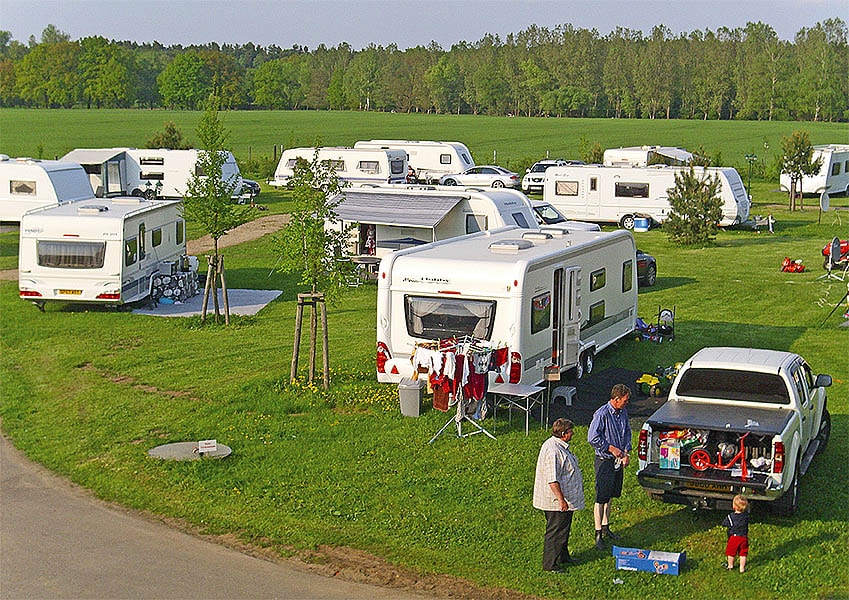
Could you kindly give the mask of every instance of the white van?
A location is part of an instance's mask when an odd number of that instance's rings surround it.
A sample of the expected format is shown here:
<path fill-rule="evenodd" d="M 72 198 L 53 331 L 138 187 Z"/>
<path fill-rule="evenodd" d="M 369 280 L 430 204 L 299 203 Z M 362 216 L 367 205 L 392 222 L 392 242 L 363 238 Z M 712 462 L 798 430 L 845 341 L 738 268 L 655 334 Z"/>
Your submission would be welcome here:
<path fill-rule="evenodd" d="M 341 222 L 334 224 L 334 228 L 340 230 L 353 224 L 350 252 L 353 256 L 370 256 L 381 257 L 394 250 L 506 226 L 516 226 L 527 229 L 538 229 L 535 215 L 526 197 L 518 191 L 507 189 L 488 189 L 425 186 L 384 186 L 348 189 L 339 194 L 335 211 Z"/>
<path fill-rule="evenodd" d="M 406 153 L 400 150 L 370 148 L 326 147 L 315 148 L 309 147 L 287 149 L 283 152 L 272 180 L 267 181 L 270 185 L 279 187 L 288 185 L 290 179 L 294 174 L 294 169 L 299 159 L 312 162 L 318 150 L 318 160 L 323 164 L 329 164 L 336 171 L 339 181 L 354 186 L 405 183 L 407 174 L 407 162 Z"/>
<path fill-rule="evenodd" d="M 70 162 L 24 158 L 13 159 L 6 155 L 0 155 L 0 222 L 20 222 L 23 214 L 31 210 L 77 200 L 92 198 L 94 194 L 85 171 L 77 164 Z"/>
<path fill-rule="evenodd" d="M 513 227 L 487 231 L 393 252 L 385 256 L 379 266 L 377 306 L 377 381 L 394 384 L 414 373 L 411 358 L 417 344 L 455 337 L 469 336 L 509 348 L 509 383 L 536 384 L 543 381 L 546 367 L 555 366 L 561 372 L 575 367 L 578 377 L 592 370 L 596 353 L 634 331 L 637 312 L 635 245 L 631 232 L 620 230 L 609 232 L 527 230 Z"/>
<path fill-rule="evenodd" d="M 627 229 L 633 229 L 636 219 L 643 218 L 658 223 L 665 222 L 671 210 L 668 198 L 669 191 L 674 188 L 676 174 L 685 172 L 690 168 L 659 165 L 647 167 L 614 167 L 594 165 L 552 167 L 546 173 L 543 198 L 569 219 L 596 222 L 607 222 L 616 223 Z M 720 195 L 723 202 L 721 226 L 730 226 L 744 222 L 749 218 L 750 200 L 739 175 L 734 168 L 696 167 L 695 172 L 699 177 L 718 176 L 721 183 Z"/>
<path fill-rule="evenodd" d="M 461 173 L 475 166 L 471 153 L 464 143 L 456 142 L 432 141 L 379 140 L 370 140 L 355 142 L 354 148 L 373 148 L 400 149 L 406 152 L 409 165 L 413 172 L 412 177 L 417 182 L 430 184 L 438 182 L 441 176 L 446 174 Z"/>
<path fill-rule="evenodd" d="M 603 156 L 603 165 L 608 166 L 630 166 L 643 167 L 655 164 L 663 164 L 671 166 L 685 166 L 690 164 L 695 156 L 688 151 L 678 147 L 646 146 L 624 147 L 605 150 Z"/>
<path fill-rule="evenodd" d="M 129 195 L 148 198 L 181 199 L 186 195 L 189 179 L 195 174 L 203 175 L 196 164 L 200 150 L 114 148 L 102 149 L 76 149 L 65 155 L 62 160 L 79 163 L 88 174 L 98 197 L 114 195 Z M 225 156 L 222 172 L 223 180 L 234 185 L 233 200 L 243 199 L 243 183 L 238 165 L 231 151 L 222 151 Z"/>
<path fill-rule="evenodd" d="M 19 260 L 19 296 L 42 308 L 46 302 L 59 301 L 118 305 L 143 299 L 151 294 L 153 276 L 165 267 L 171 273 L 176 263 L 185 264 L 186 244 L 185 223 L 181 216 L 181 201 L 149 200 L 137 197 L 114 197 L 79 201 L 29 212 L 22 219 L 20 231 Z"/>
<path fill-rule="evenodd" d="M 845 144 L 814 145 L 813 159 L 822 158 L 822 166 L 817 174 L 810 176 L 804 176 L 801 181 L 801 194 L 819 195 L 825 192 L 831 194 L 844 194 L 849 195 L 849 145 Z M 781 173 L 780 178 L 780 187 L 782 191 L 789 193 L 790 189 L 790 175 Z"/>

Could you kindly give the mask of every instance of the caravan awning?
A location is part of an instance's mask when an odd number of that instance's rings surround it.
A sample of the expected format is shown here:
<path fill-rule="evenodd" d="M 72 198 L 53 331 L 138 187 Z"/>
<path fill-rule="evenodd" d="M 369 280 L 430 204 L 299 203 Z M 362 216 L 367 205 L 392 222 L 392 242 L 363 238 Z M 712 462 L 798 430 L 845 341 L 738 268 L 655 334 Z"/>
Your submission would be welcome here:
<path fill-rule="evenodd" d="M 73 150 L 62 157 L 60 161 L 69 162 L 74 162 L 82 165 L 87 164 L 102 164 L 120 155 L 124 154 L 125 149 L 120 149 L 113 148 L 109 149 L 77 149 Z"/>
<path fill-rule="evenodd" d="M 336 208 L 336 212 L 341 220 L 348 222 L 356 222 L 368 224 L 434 228 L 465 196 L 443 196 L 435 198 L 412 194 L 376 193 L 359 193 L 355 190 L 345 190 L 344 201 Z"/>
<path fill-rule="evenodd" d="M 678 163 L 683 164 L 689 164 L 693 159 L 693 154 L 681 148 L 665 147 L 661 147 L 654 150 L 656 154 L 672 159 Z"/>

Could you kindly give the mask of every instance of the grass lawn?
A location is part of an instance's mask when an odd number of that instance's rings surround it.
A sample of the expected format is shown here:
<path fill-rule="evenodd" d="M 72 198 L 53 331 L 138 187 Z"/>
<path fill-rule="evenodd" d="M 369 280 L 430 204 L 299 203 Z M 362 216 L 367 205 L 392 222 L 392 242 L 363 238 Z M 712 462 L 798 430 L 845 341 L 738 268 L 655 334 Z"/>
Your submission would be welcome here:
<path fill-rule="evenodd" d="M 831 442 L 801 482 L 801 509 L 795 518 L 779 518 L 757 506 L 752 518 L 749 572 L 744 576 L 723 569 L 723 514 L 651 502 L 638 487 L 632 469 L 612 520 L 625 545 L 687 553 L 687 564 L 679 577 L 615 571 L 611 556 L 594 551 L 591 509 L 576 515 L 571 547 L 581 564 L 562 577 L 540 572 L 543 517 L 530 506 L 535 457 L 547 433 L 535 427 L 526 438 L 522 427 L 498 418 L 495 442 L 481 435 L 462 440 L 447 435 L 427 444 L 448 416 L 428 410 L 418 420 L 400 416 L 396 387 L 374 383 L 375 287 L 362 285 L 329 309 L 333 390 L 325 394 L 312 385 L 287 383 L 297 288 L 294 278 L 271 271 L 276 258 L 269 238 L 226 249 L 229 288 L 283 289 L 282 296 L 254 317 L 235 317 L 230 327 L 101 310 L 48 305 L 45 314 L 18 298 L 16 282 L 0 282 L 0 415 L 4 431 L 28 456 L 112 501 L 184 521 L 207 534 L 227 533 L 290 555 L 330 545 L 358 548 L 419 572 L 451 575 L 485 586 L 549 598 L 849 598 L 849 485 L 849 328 L 840 327 L 842 309 L 826 317 L 846 291 L 846 283 L 822 281 L 822 245 L 849 230 L 849 210 L 820 214 L 814 209 L 788 213 L 773 181 L 753 185 L 754 213 L 775 215 L 775 234 L 726 230 L 709 249 L 681 249 L 671 245 L 660 229 L 636 234 L 639 247 L 658 257 L 659 283 L 640 292 L 640 315 L 650 321 L 660 305 L 676 307 L 676 340 L 662 345 L 625 339 L 599 355 L 596 370 L 616 366 L 646 372 L 684 359 L 705 345 L 740 345 L 790 350 L 806 356 L 816 372 L 831 373 L 836 380 L 828 395 L 833 427 Z M 160 444 L 213 438 L 234 449 L 228 460 L 173 463 L 148 458 L 146 451 Z M 592 502 L 592 458 L 584 427 L 578 427 L 573 444 L 583 469 L 588 503 Z M 0 269 L 13 262 L 18 242 L 12 233 L 0 235 Z M 780 273 L 783 257 L 801 258 L 809 269 L 803 273 Z M 353 139 L 402 136 L 394 130 L 353 135 Z M 269 210 L 285 211 L 287 199 L 268 195 Z M 433 132 L 402 137 L 471 140 Z M 73 146 L 131 144 L 117 139 Z M 44 111 L 63 118 L 77 111 Z M 835 205 L 849 209 L 847 198 L 835 198 Z M 665 137 L 651 142 L 688 145 Z M 788 134 L 797 124 L 783 124 Z"/>

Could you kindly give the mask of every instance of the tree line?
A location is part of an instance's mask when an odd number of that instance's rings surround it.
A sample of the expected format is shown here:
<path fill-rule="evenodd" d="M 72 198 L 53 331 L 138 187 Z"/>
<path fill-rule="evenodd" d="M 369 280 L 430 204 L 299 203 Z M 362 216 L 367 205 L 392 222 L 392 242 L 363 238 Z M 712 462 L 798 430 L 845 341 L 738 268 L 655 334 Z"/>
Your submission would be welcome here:
<path fill-rule="evenodd" d="M 200 109 L 212 92 L 221 99 L 222 109 L 295 109 L 459 113 L 526 116 L 841 121 L 849 120 L 849 51 L 846 22 L 834 17 L 798 31 L 792 41 L 781 40 L 771 26 L 758 21 L 741 28 L 695 31 L 677 35 L 661 24 L 647 34 L 620 26 L 607 35 L 566 24 L 550 28 L 533 26 L 504 38 L 488 34 L 475 43 L 461 42 L 446 50 L 435 43 L 401 50 L 395 45 L 372 45 L 357 51 L 346 43 L 315 48 L 243 45 L 164 46 L 160 44 L 110 40 L 99 36 L 75 40 L 52 25 L 26 44 L 12 39 L 10 32 L 0 30 L 0 106 L 47 107 Z"/>

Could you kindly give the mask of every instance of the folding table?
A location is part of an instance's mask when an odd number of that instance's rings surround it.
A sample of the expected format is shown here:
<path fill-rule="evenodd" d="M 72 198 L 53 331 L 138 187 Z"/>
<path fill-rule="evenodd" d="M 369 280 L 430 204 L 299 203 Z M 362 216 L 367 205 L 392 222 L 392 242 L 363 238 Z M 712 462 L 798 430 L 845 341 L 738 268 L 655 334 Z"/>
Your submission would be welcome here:
<path fill-rule="evenodd" d="M 525 431 L 527 436 L 529 429 L 529 421 L 531 410 L 539 404 L 541 412 L 545 412 L 544 392 L 546 387 L 507 383 L 492 385 L 487 392 L 493 395 L 495 408 L 500 402 L 508 407 L 508 415 L 512 419 L 512 409 L 517 408 L 525 413 Z M 547 420 L 544 414 L 541 414 L 541 421 L 545 427 Z"/>

